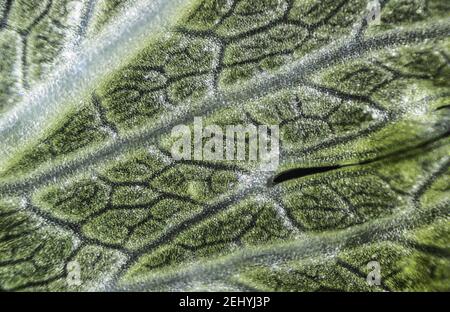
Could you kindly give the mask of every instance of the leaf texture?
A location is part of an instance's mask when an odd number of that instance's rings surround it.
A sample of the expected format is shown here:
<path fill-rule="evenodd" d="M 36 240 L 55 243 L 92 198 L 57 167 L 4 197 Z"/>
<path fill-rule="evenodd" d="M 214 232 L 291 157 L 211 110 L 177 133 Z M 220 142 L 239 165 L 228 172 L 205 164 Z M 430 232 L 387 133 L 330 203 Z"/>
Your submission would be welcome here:
<path fill-rule="evenodd" d="M 381 25 L 367 24 L 367 0 L 252 0 L 153 1 L 41 1 L 35 7 L 18 0 L 2 0 L 0 29 L 1 73 L 0 106 L 5 110 L 0 120 L 3 156 L 0 162 L 0 286 L 6 290 L 117 290 L 169 291 L 178 290 L 357 291 L 448 291 L 450 283 L 449 214 L 450 195 L 449 82 L 450 26 L 448 1 L 381 0 Z M 252 162 L 174 160 L 171 156 L 171 129 L 178 124 L 192 125 L 195 116 L 202 116 L 205 125 L 280 125 L 280 164 L 276 172 L 263 170 Z M 76 75 L 51 75 L 60 68 L 55 60 L 79 46 L 81 52 L 75 56 L 76 62 L 88 61 L 96 66 L 80 67 Z M 370 286 L 366 280 L 371 260 L 380 262 L 381 285 Z M 67 283 L 70 262 L 80 263 L 82 284 L 73 286 Z M 75 2 L 81 13 L 76 23 L 71 20 L 69 7 Z M 163 25 L 160 32 L 148 26 Z M 99 69 L 99 65 L 111 64 L 111 68 Z M 98 53 L 83 53 L 84 47 Z M 126 37 L 134 44 L 126 47 Z"/>

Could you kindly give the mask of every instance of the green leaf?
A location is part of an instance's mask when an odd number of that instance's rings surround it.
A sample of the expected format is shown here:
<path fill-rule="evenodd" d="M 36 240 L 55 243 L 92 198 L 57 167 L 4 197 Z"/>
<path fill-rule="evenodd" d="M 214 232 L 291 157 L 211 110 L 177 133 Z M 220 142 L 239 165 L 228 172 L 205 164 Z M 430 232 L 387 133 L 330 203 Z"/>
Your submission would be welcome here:
<path fill-rule="evenodd" d="M 449 2 L 444 0 L 416 1 L 397 0 L 381 1 L 381 24 L 367 23 L 367 0 L 310 0 L 94 1 L 37 1 L 35 6 L 20 0 L 4 0 L 0 2 L 0 92 L 0 158 L 0 285 L 3 290 L 149 290 L 225 290 L 312 291 L 335 290 L 362 291 L 448 291 L 450 283 L 449 212 L 450 203 L 449 74 L 450 35 Z M 227 161 L 173 160 L 170 153 L 173 142 L 170 131 L 178 124 L 192 125 L 195 117 L 203 117 L 204 125 L 280 125 L 280 163 L 276 171 L 264 171 L 255 162 Z M 366 282 L 374 260 L 382 271 L 379 286 Z M 73 262 L 79 265 L 79 283 L 73 284 Z"/>

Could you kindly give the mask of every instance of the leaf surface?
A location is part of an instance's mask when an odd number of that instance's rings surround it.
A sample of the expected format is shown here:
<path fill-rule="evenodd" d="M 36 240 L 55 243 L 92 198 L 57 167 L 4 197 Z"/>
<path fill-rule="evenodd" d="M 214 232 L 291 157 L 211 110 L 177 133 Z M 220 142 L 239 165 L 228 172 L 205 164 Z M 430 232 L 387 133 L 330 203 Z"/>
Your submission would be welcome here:
<path fill-rule="evenodd" d="M 69 6 L 63 1 L 47 1 L 31 8 L 24 1 L 1 1 L 0 45 L 2 72 L 0 103 L 5 110 L 0 120 L 1 145 L 0 176 L 0 284 L 4 290 L 191 290 L 348 291 L 448 290 L 450 276 L 449 239 L 449 97 L 449 1 L 381 1 L 381 25 L 366 23 L 366 1 L 267 0 L 195 1 L 76 1 L 82 13 L 77 25 L 81 40 L 77 44 L 62 35 Z M 201 116 L 205 125 L 280 125 L 280 164 L 275 172 L 262 170 L 257 164 L 245 161 L 173 160 L 171 129 L 178 124 L 192 125 L 195 116 Z M 370 286 L 366 280 L 371 260 L 381 265 L 381 285 Z M 55 61 L 71 43 L 79 51 L 64 69 Z M 68 284 L 73 260 L 80 264 L 82 285 Z M 56 44 L 30 45 L 28 55 L 16 50 L 33 36 Z M 22 101 L 15 88 L 20 84 L 24 90 Z M 52 10 L 60 12 L 58 19 L 51 17 Z M 20 38 L 16 46 L 8 36 Z"/>

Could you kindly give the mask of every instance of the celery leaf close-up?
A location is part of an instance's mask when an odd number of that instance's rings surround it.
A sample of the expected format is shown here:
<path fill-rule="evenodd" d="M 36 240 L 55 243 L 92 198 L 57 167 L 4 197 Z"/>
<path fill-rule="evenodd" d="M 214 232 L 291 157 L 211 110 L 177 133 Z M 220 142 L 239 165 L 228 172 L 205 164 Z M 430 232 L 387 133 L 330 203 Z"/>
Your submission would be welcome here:
<path fill-rule="evenodd" d="M 91 0 L 0 0 L 0 290 L 12 291 L 450 291 L 450 1 L 444 0 Z M 192 130 L 200 117 L 204 126 L 226 129 L 230 124 L 259 127 L 277 125 L 279 130 L 279 152 L 275 169 L 250 160 L 173 158 L 173 129 L 181 124 Z"/>

